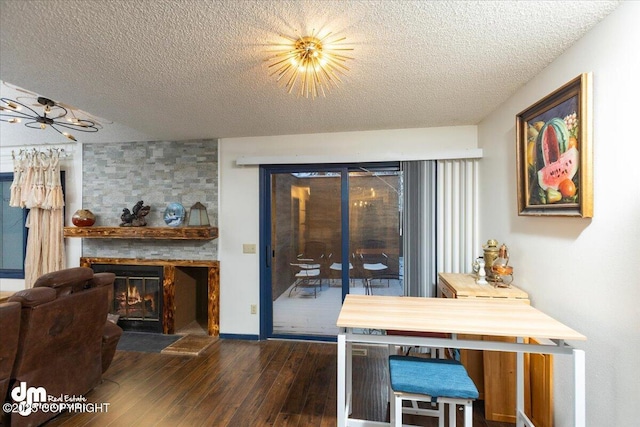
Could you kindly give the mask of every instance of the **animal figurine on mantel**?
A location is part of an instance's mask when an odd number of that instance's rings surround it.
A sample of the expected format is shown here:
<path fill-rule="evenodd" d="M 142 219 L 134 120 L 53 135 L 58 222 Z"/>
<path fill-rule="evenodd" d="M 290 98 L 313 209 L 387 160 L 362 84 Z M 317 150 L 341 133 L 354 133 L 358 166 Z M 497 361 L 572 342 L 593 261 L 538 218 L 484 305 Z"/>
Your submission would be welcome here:
<path fill-rule="evenodd" d="M 124 208 L 121 217 L 122 222 L 119 226 L 126 227 L 138 227 L 147 225 L 145 216 L 146 217 L 150 211 L 150 206 L 144 206 L 142 200 L 136 203 L 133 207 L 131 211 L 127 208 Z"/>

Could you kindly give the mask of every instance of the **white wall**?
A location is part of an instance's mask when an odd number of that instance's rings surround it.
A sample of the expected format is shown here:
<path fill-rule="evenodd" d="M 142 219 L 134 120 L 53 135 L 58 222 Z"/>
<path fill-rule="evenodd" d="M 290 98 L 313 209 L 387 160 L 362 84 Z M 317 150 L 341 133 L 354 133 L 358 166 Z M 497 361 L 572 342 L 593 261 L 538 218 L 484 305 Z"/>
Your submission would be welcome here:
<path fill-rule="evenodd" d="M 570 343 L 586 351 L 587 422 L 590 427 L 638 425 L 638 400 L 640 396 L 640 369 L 637 362 L 640 354 L 640 194 L 640 141 L 637 130 L 640 89 L 640 56 L 637 51 L 640 37 L 640 2 L 626 2 L 499 108 L 478 125 L 479 146 L 483 149 L 481 175 L 481 239 L 494 238 L 509 245 L 516 283 L 530 294 L 533 305 L 587 336 L 589 341 Z M 515 154 L 515 115 L 581 73 L 593 71 L 594 139 L 594 215 L 592 219 L 517 216 Z M 572 426 L 572 364 L 555 358 L 555 426 Z"/>
<path fill-rule="evenodd" d="M 60 164 L 61 170 L 65 170 L 65 225 L 70 225 L 72 216 L 75 211 L 81 208 L 82 200 L 82 144 L 67 144 L 63 143 L 48 146 L 40 144 L 23 147 L 16 147 L 0 148 L 0 172 L 13 172 L 13 163 L 11 153 L 13 151 L 17 154 L 21 148 L 28 149 L 35 148 L 40 149 L 45 151 L 49 148 L 55 147 L 64 149 L 68 157 L 62 158 Z M 81 239 L 65 239 L 66 267 L 75 267 L 79 265 L 79 260 L 81 256 Z M 0 290 L 7 291 L 16 291 L 24 289 L 25 285 L 23 279 L 6 279 L 0 278 Z"/>
<path fill-rule="evenodd" d="M 259 166 L 237 166 L 236 159 L 243 157 L 260 157 L 271 158 L 275 156 L 314 158 L 319 162 L 325 161 L 340 162 L 357 158 L 361 161 L 409 159 L 430 159 L 449 156 L 453 152 L 467 152 L 477 148 L 476 126 L 355 132 L 226 139 L 219 140 L 219 167 L 220 173 L 219 192 L 219 255 L 221 267 L 221 303 L 220 326 L 222 334 L 238 334 L 259 335 L 259 315 L 250 315 L 250 304 L 259 304 L 259 254 L 242 254 L 242 243 L 259 244 Z"/>

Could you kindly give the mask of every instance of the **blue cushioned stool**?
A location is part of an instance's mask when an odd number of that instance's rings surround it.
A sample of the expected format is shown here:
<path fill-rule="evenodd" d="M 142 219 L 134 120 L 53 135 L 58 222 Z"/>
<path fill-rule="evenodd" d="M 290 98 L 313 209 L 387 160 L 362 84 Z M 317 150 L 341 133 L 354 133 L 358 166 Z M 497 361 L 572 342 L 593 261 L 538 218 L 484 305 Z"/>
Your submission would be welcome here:
<path fill-rule="evenodd" d="M 430 359 L 410 356 L 392 355 L 389 358 L 389 369 L 391 386 L 394 396 L 394 401 L 390 409 L 391 423 L 397 427 L 402 427 L 402 404 L 403 400 L 434 402 L 439 403 L 437 410 L 424 409 L 419 415 L 439 416 L 439 427 L 444 427 L 444 404 L 449 404 L 449 427 L 456 427 L 456 405 L 464 405 L 464 411 L 465 427 L 472 427 L 472 405 L 474 400 L 478 398 L 478 391 L 463 365 L 458 361 L 446 359 Z"/>

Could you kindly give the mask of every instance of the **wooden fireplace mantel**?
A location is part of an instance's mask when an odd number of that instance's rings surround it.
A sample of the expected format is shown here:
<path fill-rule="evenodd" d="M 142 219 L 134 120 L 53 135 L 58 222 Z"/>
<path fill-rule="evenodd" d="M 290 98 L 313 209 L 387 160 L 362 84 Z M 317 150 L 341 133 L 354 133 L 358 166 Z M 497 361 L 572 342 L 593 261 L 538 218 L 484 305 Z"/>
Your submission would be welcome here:
<path fill-rule="evenodd" d="M 164 334 L 175 334 L 175 316 L 176 268 L 193 267 L 207 267 L 207 274 L 208 301 L 207 306 L 208 319 L 207 324 L 208 334 L 212 336 L 219 336 L 220 290 L 220 271 L 219 260 L 179 260 L 119 258 L 80 257 L 80 266 L 89 267 L 93 264 L 138 265 L 151 265 L 163 267 L 163 310 L 162 321 Z"/>
<path fill-rule="evenodd" d="M 191 240 L 212 240 L 218 237 L 218 227 L 193 227 L 189 226 L 177 227 L 100 227 L 74 227 L 64 227 L 64 237 L 94 238 L 123 239 L 168 239 Z"/>

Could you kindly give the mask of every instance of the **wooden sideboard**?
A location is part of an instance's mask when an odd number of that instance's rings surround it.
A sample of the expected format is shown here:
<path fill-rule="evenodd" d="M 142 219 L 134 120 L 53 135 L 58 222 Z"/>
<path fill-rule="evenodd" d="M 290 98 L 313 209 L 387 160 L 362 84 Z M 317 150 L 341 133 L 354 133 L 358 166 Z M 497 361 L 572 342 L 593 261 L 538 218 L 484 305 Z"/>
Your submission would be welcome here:
<path fill-rule="evenodd" d="M 460 355 L 461 360 L 479 390 L 480 397 L 485 403 L 485 416 L 486 420 L 516 423 L 515 410 L 515 386 L 516 356 L 512 353 L 488 351 L 461 350 Z M 552 375 L 552 355 L 528 354 L 525 357 L 525 412 L 537 427 L 549 427 L 553 426 Z M 479 286 L 475 280 L 475 276 L 471 274 L 447 273 L 440 273 L 438 283 L 438 297 L 451 298 L 494 298 L 519 300 L 529 303 L 529 298 L 527 293 L 513 285 L 507 288 L 498 288 L 488 284 Z M 515 338 L 505 338 L 491 337 L 492 340 L 501 339 L 514 342 Z M 477 339 L 476 336 L 461 336 L 460 339 Z M 534 338 L 523 337 L 529 340 Z"/>

